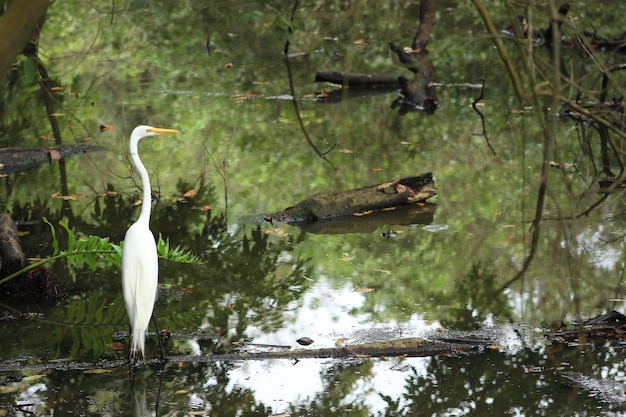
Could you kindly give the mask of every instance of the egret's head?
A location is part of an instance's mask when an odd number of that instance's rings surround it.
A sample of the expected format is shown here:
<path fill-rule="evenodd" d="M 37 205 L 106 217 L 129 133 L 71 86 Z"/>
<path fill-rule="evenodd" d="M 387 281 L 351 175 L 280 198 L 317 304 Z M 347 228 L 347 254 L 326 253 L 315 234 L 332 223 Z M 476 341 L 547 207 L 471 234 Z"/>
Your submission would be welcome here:
<path fill-rule="evenodd" d="M 140 125 L 135 128 L 132 132 L 130 138 L 131 146 L 135 145 L 142 139 L 146 137 L 154 136 L 162 134 L 168 134 L 179 133 L 178 130 L 153 127 L 152 126 Z"/>
<path fill-rule="evenodd" d="M 131 134 L 131 140 L 134 139 L 138 141 L 143 138 L 163 134 L 180 133 L 176 130 L 172 129 L 167 129 L 149 126 L 144 125 L 140 125 L 135 128 Z"/>

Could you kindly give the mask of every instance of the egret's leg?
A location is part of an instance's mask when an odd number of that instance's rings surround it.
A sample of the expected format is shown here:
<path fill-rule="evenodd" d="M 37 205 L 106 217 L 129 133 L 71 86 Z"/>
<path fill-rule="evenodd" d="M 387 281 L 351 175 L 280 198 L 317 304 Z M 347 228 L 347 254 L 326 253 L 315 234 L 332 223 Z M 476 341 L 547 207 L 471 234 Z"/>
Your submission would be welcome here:
<path fill-rule="evenodd" d="M 158 341 L 160 349 L 161 357 L 161 361 L 165 360 L 165 357 L 163 344 L 161 339 L 159 327 L 158 327 L 155 314 L 154 315 L 154 311 L 152 314 L 152 318 L 155 328 Z"/>
<path fill-rule="evenodd" d="M 132 359 L 131 350 L 131 343 L 132 327 L 133 326 L 129 325 L 128 340 L 128 352 L 127 359 L 130 366 L 131 362 L 131 357 Z"/>
<path fill-rule="evenodd" d="M 129 369 L 129 374 L 131 382 L 131 387 L 135 386 L 134 385 L 134 379 L 136 372 L 136 361 L 132 361 L 131 342 L 132 326 L 129 326 L 128 341 L 128 355 L 127 357 Z"/>

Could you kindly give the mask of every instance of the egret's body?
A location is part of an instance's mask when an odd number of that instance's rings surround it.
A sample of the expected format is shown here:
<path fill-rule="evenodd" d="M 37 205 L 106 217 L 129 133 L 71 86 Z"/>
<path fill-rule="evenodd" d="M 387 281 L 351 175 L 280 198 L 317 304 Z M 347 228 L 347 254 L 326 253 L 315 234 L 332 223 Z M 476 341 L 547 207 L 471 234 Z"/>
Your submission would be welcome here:
<path fill-rule="evenodd" d="M 125 236 L 122 257 L 122 282 L 124 299 L 131 326 L 131 359 L 134 359 L 135 352 L 140 351 L 145 357 L 145 334 L 152 316 L 158 290 L 158 259 L 155 239 L 149 227 L 151 208 L 151 188 L 148 173 L 138 154 L 138 142 L 143 138 L 166 133 L 177 133 L 177 130 L 156 128 L 148 126 L 137 126 L 130 135 L 130 152 L 133 163 L 142 180 L 143 192 L 143 198 L 140 216 L 136 222 L 129 228 Z"/>

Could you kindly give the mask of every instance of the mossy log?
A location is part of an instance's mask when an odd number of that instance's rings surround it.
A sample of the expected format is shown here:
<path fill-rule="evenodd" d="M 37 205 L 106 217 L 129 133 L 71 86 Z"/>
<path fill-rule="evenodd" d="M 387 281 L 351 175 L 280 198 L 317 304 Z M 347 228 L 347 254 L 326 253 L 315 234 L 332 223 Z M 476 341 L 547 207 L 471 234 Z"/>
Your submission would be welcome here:
<path fill-rule="evenodd" d="M 422 202 L 437 194 L 431 172 L 419 176 L 404 178 L 352 190 L 336 192 L 326 192 L 317 194 L 295 205 L 280 212 L 262 216 L 265 221 L 288 223 L 310 222 L 350 215 L 360 214 L 394 208 Z"/>
<path fill-rule="evenodd" d="M 48 163 L 53 162 L 71 155 L 80 154 L 95 151 L 101 148 L 91 145 L 76 145 L 74 146 L 61 146 L 46 148 L 6 148 L 0 149 L 0 173 L 8 173 L 20 171 L 31 168 L 42 163 Z"/>

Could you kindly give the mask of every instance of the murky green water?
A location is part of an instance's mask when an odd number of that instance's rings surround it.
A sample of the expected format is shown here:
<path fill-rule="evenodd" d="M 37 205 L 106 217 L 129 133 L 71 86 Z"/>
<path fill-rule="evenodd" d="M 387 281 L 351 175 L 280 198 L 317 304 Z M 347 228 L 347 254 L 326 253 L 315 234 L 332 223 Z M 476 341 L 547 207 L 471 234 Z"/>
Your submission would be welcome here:
<path fill-rule="evenodd" d="M 624 309 L 623 197 L 615 193 L 584 217 L 570 220 L 599 199 L 594 187 L 600 165 L 597 133 L 566 118 L 555 124 L 560 159 L 577 165 L 569 171 L 552 170 L 537 250 L 527 271 L 513 282 L 529 256 L 544 142 L 532 107 L 520 111 L 506 73 L 471 2 L 438 4 L 437 21 L 429 47 L 437 78 L 439 108 L 434 114 L 412 113 L 402 116 L 390 107 L 398 93 L 356 95 L 337 103 L 320 103 L 315 95 L 337 87 L 312 82 L 320 69 L 410 76 L 387 47 L 390 39 L 409 44 L 418 23 L 419 3 L 378 4 L 321 2 L 299 6 L 289 51 L 291 72 L 302 123 L 312 140 L 309 144 L 298 123 L 282 53 L 286 35 L 280 23 L 290 15 L 292 6 L 224 3 L 148 4 L 139 9 L 66 2 L 51 5 L 39 42 L 42 59 L 59 89 L 54 93 L 64 144 L 85 143 L 101 146 L 100 151 L 67 159 L 65 183 L 57 163 L 6 176 L 1 204 L 21 225 L 27 257 L 47 257 L 53 252 L 49 227 L 41 221 L 44 216 L 57 228 L 62 219 L 79 236 L 98 235 L 119 242 L 139 211 L 135 203 L 142 193 L 128 159 L 127 138 L 134 125 L 145 124 L 180 129 L 180 135 L 143 140 L 139 149 L 160 199 L 153 211 L 152 230 L 200 256 L 202 265 L 161 264 L 161 296 L 156 308 L 160 327 L 173 332 L 166 344 L 167 356 L 198 355 L 231 351 L 237 341 L 298 347 L 296 338 L 311 337 L 314 347 L 414 336 L 436 338 L 443 330 L 488 332 L 502 348 L 448 357 L 196 363 L 185 361 L 139 367 L 133 390 L 128 375 L 122 334 L 128 326 L 121 296 L 119 268 L 102 260 L 95 271 L 60 260 L 52 265 L 57 287 L 64 297 L 51 303 L 3 304 L 2 385 L 0 408 L 15 415 L 159 414 L 164 415 L 485 415 L 619 415 L 621 400 L 593 397 L 564 383 L 563 372 L 575 371 L 620 387 L 625 379 L 622 344 L 558 348 L 546 346 L 542 334 L 554 323 Z M 341 233 L 277 224 L 260 226 L 241 222 L 242 216 L 279 211 L 317 192 L 356 188 L 425 172 L 433 172 L 439 194 L 429 201 L 438 204 L 431 218 L 391 217 L 378 223 L 365 218 Z M 2 146 L 48 146 L 51 132 L 36 80 L 30 79 L 23 56 L 4 86 L 5 104 L 0 118 Z M 571 2 L 572 15 L 578 25 L 602 27 L 604 35 L 621 36 L 621 27 L 613 27 L 616 6 L 607 2 Z M 36 364 L 71 357 L 81 362 L 100 363 L 103 372 L 43 370 Z M 484 137 L 480 118 L 470 105 L 480 93 L 478 78 L 486 79 L 485 97 L 481 102 L 489 144 Z M 501 25 L 509 19 L 499 2 L 489 3 Z M 154 334 L 146 346 L 149 358 L 159 356 Z M 588 135 L 594 156 L 584 155 L 580 144 Z M 613 65 L 624 61 L 618 54 L 607 58 Z M 577 58 L 569 55 L 567 63 L 578 68 Z"/>

